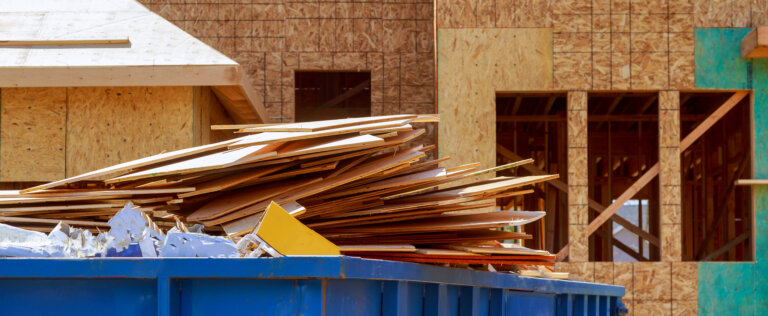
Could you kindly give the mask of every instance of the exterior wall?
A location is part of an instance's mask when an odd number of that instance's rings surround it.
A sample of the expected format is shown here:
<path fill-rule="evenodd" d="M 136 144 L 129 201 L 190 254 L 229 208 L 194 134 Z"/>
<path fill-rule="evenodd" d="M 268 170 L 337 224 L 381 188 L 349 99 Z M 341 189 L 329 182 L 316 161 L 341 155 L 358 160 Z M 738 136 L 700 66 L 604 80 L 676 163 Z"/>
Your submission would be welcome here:
<path fill-rule="evenodd" d="M 372 74 L 373 115 L 408 112 L 425 113 L 434 112 L 433 32 L 437 39 L 437 99 L 442 117 L 440 155 L 451 156 L 454 164 L 479 161 L 487 168 L 494 163 L 495 151 L 494 93 L 500 91 L 610 91 L 641 90 L 661 91 L 664 96 L 677 95 L 680 90 L 709 89 L 755 89 L 755 178 L 768 178 L 768 140 L 763 131 L 768 122 L 765 107 L 768 102 L 767 89 L 755 86 L 768 81 L 768 62 L 744 62 L 738 55 L 738 42 L 747 30 L 706 28 L 744 28 L 768 23 L 768 1 L 618 0 L 487 0 L 475 1 L 437 0 L 436 31 L 432 32 L 432 2 L 291 2 L 287 1 L 188 3 L 145 0 L 148 7 L 242 63 L 248 70 L 251 81 L 262 95 L 273 121 L 293 121 L 293 70 L 369 70 Z M 679 262 L 679 235 L 672 234 L 679 223 L 679 180 L 662 176 L 663 197 L 662 217 L 662 262 L 623 263 L 587 262 L 582 255 L 558 267 L 590 281 L 618 284 L 628 287 L 624 302 L 639 314 L 714 314 L 761 313 L 768 309 L 768 288 L 763 276 L 765 256 L 758 251 L 755 263 L 707 263 Z M 674 101 L 660 105 L 660 165 L 666 175 L 680 163 L 672 157 L 679 140 L 679 127 L 665 125 L 674 121 Z M 763 249 L 768 223 L 768 189 L 755 188 L 755 249 Z M 582 225 L 583 205 L 574 198 L 571 225 Z M 583 131 L 580 124 L 569 124 L 569 135 Z"/>
<path fill-rule="evenodd" d="M 193 92 L 193 87 L 74 87 L 70 88 L 0 88 L 0 107 L 2 114 L 0 121 L 0 182 L 15 182 L 52 181 L 127 161 L 167 151 L 193 146 L 196 141 L 195 126 L 201 123 L 196 119 Z"/>
<path fill-rule="evenodd" d="M 237 61 L 246 68 L 250 81 L 262 96 L 271 120 L 278 122 L 290 122 L 294 120 L 294 70 L 362 70 L 371 72 L 372 115 L 381 115 L 401 113 L 435 113 L 434 98 L 433 7 L 431 0 L 301 1 L 282 0 L 256 1 L 245 0 L 185 1 L 141 0 L 150 9 Z M 426 139 L 434 138 L 434 130 L 428 130 Z"/>
<path fill-rule="evenodd" d="M 735 29 L 696 29 L 696 77 L 697 89 L 753 89 L 753 133 L 754 179 L 768 179 L 768 101 L 768 60 L 763 59 L 745 60 L 741 59 L 738 45 L 750 29 L 739 28 Z M 702 314 L 725 315 L 760 315 L 768 312 L 768 277 L 764 271 L 768 266 L 768 253 L 764 250 L 768 245 L 768 188 L 758 185 L 754 190 L 754 221 L 753 238 L 755 253 L 755 262 L 735 263 L 698 262 L 698 302 L 699 310 Z"/>

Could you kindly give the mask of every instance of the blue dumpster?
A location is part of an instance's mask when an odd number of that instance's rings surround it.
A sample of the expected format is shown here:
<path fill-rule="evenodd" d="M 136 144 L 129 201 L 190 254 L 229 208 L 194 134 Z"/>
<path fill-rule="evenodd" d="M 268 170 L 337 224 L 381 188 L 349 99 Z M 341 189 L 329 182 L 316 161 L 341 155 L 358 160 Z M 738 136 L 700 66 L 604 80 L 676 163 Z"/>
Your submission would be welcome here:
<path fill-rule="evenodd" d="M 623 307 L 620 300 L 624 293 L 624 287 L 581 282 L 520 277 L 513 275 L 409 263 L 343 257 L 306 257 L 221 259 L 209 258 L 166 258 L 160 259 L 132 258 L 78 259 L 0 259 L 0 315 L 302 315 L 616 315 Z"/>

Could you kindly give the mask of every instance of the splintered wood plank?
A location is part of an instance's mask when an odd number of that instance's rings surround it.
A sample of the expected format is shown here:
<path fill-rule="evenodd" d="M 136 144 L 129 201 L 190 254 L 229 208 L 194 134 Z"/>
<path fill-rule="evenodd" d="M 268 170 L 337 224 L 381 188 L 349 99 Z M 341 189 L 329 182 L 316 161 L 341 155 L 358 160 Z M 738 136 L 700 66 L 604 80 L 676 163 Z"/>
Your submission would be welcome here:
<path fill-rule="evenodd" d="M 0 214 L 6 214 L 10 212 L 18 212 L 31 213 L 53 211 L 81 210 L 93 209 L 108 208 L 122 208 L 123 206 L 115 204 L 105 203 L 99 204 L 66 204 L 34 206 L 10 207 L 4 207 L 0 208 Z"/>
<path fill-rule="evenodd" d="M 131 172 L 137 169 L 181 158 L 224 149 L 230 144 L 237 141 L 239 139 L 233 139 L 212 144 L 183 149 L 155 155 L 123 163 L 60 180 L 41 185 L 36 186 L 21 190 L 21 193 L 27 193 L 40 190 L 59 187 L 63 185 L 80 181 L 105 179 L 120 174 Z"/>
<path fill-rule="evenodd" d="M 277 197 L 273 199 L 279 203 L 286 201 L 293 201 L 322 192 L 337 186 L 354 181 L 387 169 L 406 161 L 420 158 L 424 156 L 423 153 L 413 150 L 405 150 L 393 156 L 382 157 L 354 168 L 345 173 L 335 177 L 324 180 L 306 187 L 301 190 Z M 258 204 L 241 210 L 226 216 L 204 223 L 207 225 L 213 225 L 225 223 L 224 228 L 229 235 L 240 233 L 252 228 L 258 223 L 259 215 L 253 215 L 263 211 L 266 205 Z"/>
<path fill-rule="evenodd" d="M 307 225 L 312 228 L 329 227 L 337 227 L 354 226 L 403 221 L 411 220 L 419 218 L 430 217 L 440 213 L 451 212 L 474 209 L 482 209 L 486 207 L 491 207 L 495 206 L 495 202 L 485 203 L 465 205 L 449 205 L 439 206 L 405 212 L 387 213 L 379 215 L 375 215 L 336 219 L 320 219 L 323 221 L 310 223 Z"/>
<path fill-rule="evenodd" d="M 254 170 L 250 170 L 223 177 L 215 180 L 202 183 L 196 186 L 195 191 L 179 194 L 178 197 L 183 198 L 210 193 L 231 188 L 254 179 L 256 179 L 292 166 L 292 164 L 284 164 L 280 165 L 272 166 Z"/>
<path fill-rule="evenodd" d="M 411 124 L 403 124 L 405 125 L 394 127 L 387 128 L 373 129 L 359 131 L 361 135 L 370 134 L 378 134 L 394 132 L 409 131 L 413 130 L 413 128 Z"/>
<path fill-rule="evenodd" d="M 489 183 L 468 186 L 464 187 L 447 189 L 427 194 L 406 198 L 407 201 L 420 201 L 446 199 L 457 197 L 466 197 L 484 194 L 489 195 L 499 192 L 532 184 L 546 181 L 558 178 L 560 176 L 556 174 L 552 175 L 533 176 L 517 177 L 500 177 Z"/>
<path fill-rule="evenodd" d="M 233 192 L 222 197 L 213 199 L 188 216 L 186 220 L 197 222 L 207 220 L 233 212 L 237 210 L 266 200 L 289 191 L 299 189 L 304 186 L 320 181 L 323 178 L 313 178 L 311 179 L 301 179 L 275 183 L 271 183 L 260 186 L 245 189 Z"/>
<path fill-rule="evenodd" d="M 268 176 L 254 179 L 242 184 L 237 186 L 238 188 L 270 182 L 282 180 L 296 177 L 302 175 L 324 171 L 331 170 L 337 167 L 337 162 L 333 162 L 325 164 L 316 166 L 308 168 L 304 168 L 283 172 Z"/>
<path fill-rule="evenodd" d="M 468 246 L 462 246 L 454 245 L 449 248 L 475 253 L 488 254 L 504 254 L 515 255 L 548 256 L 552 256 L 549 252 L 545 250 L 540 250 L 530 249 L 522 246 L 510 248 L 500 247 L 490 247 Z"/>
<path fill-rule="evenodd" d="M 278 142 L 282 142 L 316 138 L 354 133 L 360 133 L 367 130 L 376 130 L 396 127 L 400 127 L 410 122 L 410 118 L 405 120 L 400 120 L 360 125 L 326 130 L 314 132 L 265 132 L 247 136 L 237 142 L 230 145 L 229 148 L 236 148 Z"/>
<path fill-rule="evenodd" d="M 358 227 L 329 229 L 325 230 L 321 229 L 319 231 L 329 234 L 364 234 L 368 233 L 385 234 L 390 234 L 445 231 L 462 230 L 485 228 L 496 228 L 508 226 L 518 226 L 533 222 L 544 216 L 546 212 L 512 211 L 501 211 L 495 212 L 464 215 L 446 215 L 428 218 L 430 220 L 419 220 L 380 225 L 373 225 Z"/>
<path fill-rule="evenodd" d="M 382 214 L 387 214 L 397 212 L 402 212 L 410 210 L 443 206 L 469 202 L 475 200 L 471 198 L 460 198 L 458 199 L 435 201 L 430 201 L 411 203 L 388 204 L 376 207 L 355 211 L 347 211 L 320 217 L 320 218 L 325 219 L 345 218 L 363 216 L 370 216 Z"/>
<path fill-rule="evenodd" d="M 359 118 L 353 118 L 332 120 L 286 124 L 273 126 L 265 126 L 246 129 L 249 132 L 312 132 L 358 125 L 389 121 L 409 119 L 413 119 L 417 118 L 417 115 L 393 115 L 391 116 L 382 116 Z"/>
<path fill-rule="evenodd" d="M 111 195 L 105 195 L 96 197 L 92 195 L 62 196 L 48 197 L 0 197 L 0 205 L 25 204 L 32 204 L 53 202 L 76 201 L 83 201 L 100 200 L 115 199 L 128 198 L 132 195 L 120 195 L 115 194 Z"/>
<path fill-rule="evenodd" d="M 416 234 L 409 234 L 386 236 L 382 235 L 378 236 L 362 237 L 356 236 L 352 237 L 340 236 L 328 236 L 327 238 L 337 244 L 358 244 L 362 243 L 379 244 L 395 244 L 414 243 L 422 245 L 425 244 L 442 244 L 461 243 L 477 241 L 502 240 L 510 240 L 531 239 L 533 236 L 523 233 L 511 232 L 483 229 L 471 230 L 451 232 L 424 233 Z"/>
<path fill-rule="evenodd" d="M 71 225 L 82 226 L 86 226 L 93 227 L 91 226 L 102 227 L 110 227 L 110 225 L 106 222 L 85 221 L 79 220 L 72 220 L 52 219 L 32 218 L 18 217 L 14 217 L 0 216 L 0 223 L 4 222 L 11 223 L 29 223 L 52 224 L 54 225 L 63 222 Z"/>
<path fill-rule="evenodd" d="M 764 185 L 768 185 L 768 179 L 739 179 L 735 181 L 735 185 L 740 186 L 749 186 Z"/>
<path fill-rule="evenodd" d="M 337 161 L 339 161 L 368 154 L 371 154 L 392 148 L 394 147 L 375 147 L 377 148 L 368 149 L 345 154 L 308 162 L 300 164 L 302 168 L 306 168 L 327 163 Z"/>
<path fill-rule="evenodd" d="M 105 181 L 106 185 L 125 181 L 129 181 L 166 175 L 194 172 L 204 171 L 225 168 L 231 166 L 253 162 L 262 159 L 275 156 L 276 152 L 274 151 L 275 145 L 261 145 L 225 151 L 183 161 L 138 172 L 110 179 Z"/>
<path fill-rule="evenodd" d="M 406 245 L 349 245 L 339 246 L 340 252 L 415 252 L 417 248 L 412 245 Z"/>
<path fill-rule="evenodd" d="M 427 182 L 444 179 L 446 178 L 446 172 L 444 168 L 436 168 L 438 169 L 429 170 L 392 178 L 360 186 L 337 193 L 324 196 L 324 198 L 332 198 L 349 195 L 366 192 L 385 189 L 393 187 L 409 185 Z"/>

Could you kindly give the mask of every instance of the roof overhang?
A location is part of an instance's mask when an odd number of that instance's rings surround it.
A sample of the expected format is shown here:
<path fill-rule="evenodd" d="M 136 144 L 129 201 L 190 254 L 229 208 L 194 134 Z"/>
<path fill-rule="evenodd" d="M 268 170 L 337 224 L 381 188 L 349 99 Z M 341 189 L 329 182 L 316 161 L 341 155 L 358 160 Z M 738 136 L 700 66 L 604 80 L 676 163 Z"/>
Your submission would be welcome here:
<path fill-rule="evenodd" d="M 4 3 L 0 17 L 0 87 L 58 87 L 81 86 L 211 86 L 236 123 L 267 123 L 268 119 L 264 105 L 244 78 L 244 73 L 238 63 L 185 32 L 133 0 L 27 0 Z"/>

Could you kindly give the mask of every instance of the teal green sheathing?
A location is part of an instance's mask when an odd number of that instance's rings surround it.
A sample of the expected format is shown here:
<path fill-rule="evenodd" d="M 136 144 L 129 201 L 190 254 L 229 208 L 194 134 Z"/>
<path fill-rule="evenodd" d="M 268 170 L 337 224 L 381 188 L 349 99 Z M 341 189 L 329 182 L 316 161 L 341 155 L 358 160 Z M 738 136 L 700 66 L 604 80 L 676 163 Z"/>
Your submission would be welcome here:
<path fill-rule="evenodd" d="M 754 89 L 754 104 L 755 144 L 754 148 L 755 168 L 755 178 L 768 179 L 768 63 L 764 60 L 749 61 L 741 59 L 739 48 L 741 40 L 751 29 L 745 28 L 734 29 L 695 29 L 695 37 L 696 87 L 700 89 Z M 755 263 L 709 263 L 703 262 L 698 264 L 698 312 L 703 315 L 761 315 L 768 314 L 768 277 L 764 271 L 768 271 L 768 255 L 764 250 L 768 244 L 768 187 L 756 187 L 755 192 L 755 234 L 756 252 Z"/>

